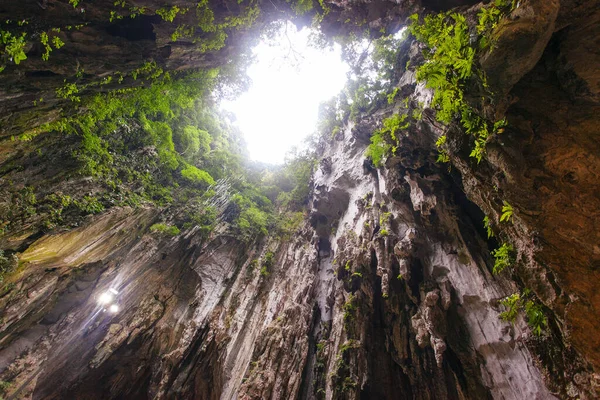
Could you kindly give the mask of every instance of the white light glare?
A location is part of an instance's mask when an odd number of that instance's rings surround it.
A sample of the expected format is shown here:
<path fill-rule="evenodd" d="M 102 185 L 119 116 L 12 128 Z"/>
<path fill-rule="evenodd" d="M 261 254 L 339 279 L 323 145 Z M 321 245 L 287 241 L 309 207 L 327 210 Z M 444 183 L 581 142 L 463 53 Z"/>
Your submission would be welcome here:
<path fill-rule="evenodd" d="M 119 306 L 117 304 L 113 304 L 109 307 L 109 311 L 112 313 L 117 313 L 119 310 Z"/>
<path fill-rule="evenodd" d="M 113 294 L 110 292 L 108 291 L 101 294 L 98 299 L 98 303 L 103 305 L 108 304 L 112 302 L 114 298 Z"/>

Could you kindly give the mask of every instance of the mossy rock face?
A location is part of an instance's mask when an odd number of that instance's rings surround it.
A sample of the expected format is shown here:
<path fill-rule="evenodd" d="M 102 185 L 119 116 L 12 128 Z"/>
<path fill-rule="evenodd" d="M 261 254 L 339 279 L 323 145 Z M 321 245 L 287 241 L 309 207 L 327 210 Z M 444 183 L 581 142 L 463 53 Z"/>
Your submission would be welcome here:
<path fill-rule="evenodd" d="M 117 208 L 98 217 L 93 217 L 82 227 L 67 232 L 44 236 L 32 244 L 21 256 L 22 261 L 41 266 L 52 266 L 58 263 L 69 266 L 76 266 L 81 264 L 94 262 L 104 258 L 138 236 L 149 224 L 155 213 L 155 209 L 145 209 L 133 210 L 129 208 Z"/>

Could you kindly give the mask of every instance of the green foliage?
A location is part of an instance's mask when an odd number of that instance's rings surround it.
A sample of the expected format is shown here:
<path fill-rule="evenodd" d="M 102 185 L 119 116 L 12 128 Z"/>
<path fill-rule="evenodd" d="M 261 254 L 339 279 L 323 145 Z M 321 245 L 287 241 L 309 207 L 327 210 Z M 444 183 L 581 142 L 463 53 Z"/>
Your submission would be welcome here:
<path fill-rule="evenodd" d="M 248 240 L 257 238 L 259 236 L 263 236 L 267 235 L 268 218 L 268 214 L 264 211 L 253 205 L 242 211 L 236 221 L 237 228 L 238 228 L 242 237 Z"/>
<path fill-rule="evenodd" d="M 444 146 L 446 143 L 447 137 L 446 135 L 442 135 L 437 139 L 436 144 L 439 153 L 436 161 L 442 163 L 446 163 L 450 161 L 450 158 L 448 153 Z"/>
<path fill-rule="evenodd" d="M 503 201 L 502 213 L 500 218 L 500 222 L 510 222 L 511 219 L 513 215 L 513 209 L 511 205 L 507 202 Z"/>
<path fill-rule="evenodd" d="M 215 182 L 208 172 L 201 170 L 196 167 L 192 165 L 188 165 L 183 169 L 181 170 L 181 174 L 183 178 L 194 185 L 198 185 L 202 187 L 207 187 L 215 184 Z"/>
<path fill-rule="evenodd" d="M 18 65 L 23 60 L 28 59 L 24 51 L 26 44 L 26 33 L 22 33 L 19 35 L 15 35 L 10 32 L 0 29 L 0 57 L 4 58 L 8 58 L 9 61 L 13 62 Z M 0 65 L 0 72 L 5 68 Z"/>
<path fill-rule="evenodd" d="M 54 45 L 54 49 L 59 49 L 64 46 L 64 42 L 57 36 L 53 36 L 51 41 L 49 35 L 45 32 L 40 33 L 40 42 L 44 48 L 44 52 L 42 55 L 42 60 L 47 61 L 51 52 L 53 51 L 52 45 Z"/>
<path fill-rule="evenodd" d="M 498 274 L 511 265 L 511 254 L 514 250 L 511 244 L 504 243 L 497 249 L 493 250 L 491 254 L 495 259 L 493 270 L 492 272 L 495 274 Z"/>
<path fill-rule="evenodd" d="M 273 266 L 274 262 L 274 254 L 272 251 L 268 251 L 263 258 L 263 259 L 260 272 L 261 276 L 269 276 Z"/>
<path fill-rule="evenodd" d="M 186 8 L 181 8 L 175 5 L 176 6 L 168 7 L 163 7 L 157 10 L 156 9 L 156 14 L 160 16 L 165 21 L 169 22 L 173 22 L 177 15 L 180 14 L 184 14 L 190 10 Z"/>
<path fill-rule="evenodd" d="M 2 250 L 0 250 L 0 283 L 3 282 L 5 275 L 9 274 L 15 271 L 18 266 L 18 259 L 16 255 L 12 254 L 8 255 Z"/>
<path fill-rule="evenodd" d="M 483 220 L 484 228 L 486 229 L 487 233 L 487 237 L 488 239 L 495 236 L 492 228 L 490 224 L 490 221 L 488 216 L 485 216 Z"/>
<path fill-rule="evenodd" d="M 368 147 L 365 153 L 365 156 L 371 159 L 373 163 L 376 167 L 381 167 L 384 159 L 386 155 L 390 154 L 392 146 L 393 145 L 389 144 L 384 135 L 381 131 L 377 131 L 372 135 L 370 139 L 371 143 Z"/>
<path fill-rule="evenodd" d="M 350 293 L 346 301 L 342 307 L 343 311 L 344 311 L 343 318 L 345 323 L 348 322 L 354 318 L 357 310 L 356 298 L 355 297 L 352 293 Z"/>
<path fill-rule="evenodd" d="M 488 48 L 492 44 L 489 37 L 490 32 L 495 28 L 503 16 L 511 12 L 516 6 L 516 0 L 495 0 L 488 5 L 481 8 L 480 12 L 478 14 L 477 32 L 482 35 L 480 39 L 480 47 L 483 49 Z"/>
<path fill-rule="evenodd" d="M 474 137 L 474 146 L 470 154 L 479 163 L 485 154 L 486 143 L 492 132 L 495 133 L 501 128 L 495 124 L 492 130 L 488 121 L 478 115 L 475 109 L 469 105 L 465 99 L 465 85 L 472 85 L 474 80 L 478 79 L 483 87 L 487 87 L 485 76 L 481 73 L 474 74 L 476 49 L 471 45 L 468 25 L 464 16 L 457 13 L 440 13 L 426 16 L 422 22 L 417 14 L 412 15 L 409 29 L 416 39 L 425 45 L 424 57 L 426 62 L 417 68 L 417 80 L 426 82 L 426 86 L 435 91 L 431 106 L 437 110 L 436 117 L 438 121 L 448 124 L 458 119 L 466 133 Z M 449 156 L 445 150 L 441 149 L 438 161 L 445 162 L 449 161 Z"/>
<path fill-rule="evenodd" d="M 505 308 L 504 312 L 500 313 L 499 318 L 514 325 L 519 312 L 524 312 L 527 319 L 528 324 L 535 335 L 541 336 L 547 327 L 547 319 L 544 313 L 541 305 L 530 299 L 527 299 L 531 293 L 529 289 L 525 289 L 522 294 L 518 293 L 513 294 L 500 301 L 500 304 Z"/>
<path fill-rule="evenodd" d="M 203 155 L 209 151 L 212 138 L 207 130 L 202 130 L 195 126 L 191 125 L 187 125 L 178 130 L 175 136 L 180 148 L 180 154 L 188 160 L 192 161 L 198 157 Z"/>
<path fill-rule="evenodd" d="M 157 233 L 170 236 L 177 236 L 180 232 L 179 228 L 175 227 L 177 226 L 170 225 L 163 223 L 155 223 L 150 227 L 150 231 L 153 233 Z"/>
<path fill-rule="evenodd" d="M 527 317 L 527 322 L 530 327 L 535 335 L 541 336 L 543 332 L 547 327 L 547 319 L 543 312 L 542 306 L 533 302 L 534 301 L 530 300 L 525 303 L 525 313 Z"/>
<path fill-rule="evenodd" d="M 73 201 L 73 204 L 85 214 L 96 214 L 102 212 L 105 208 L 102 203 L 100 203 L 98 199 L 92 196 L 85 195 L 82 199 Z M 67 201 L 64 198 L 60 201 Z"/>
<path fill-rule="evenodd" d="M 292 3 L 292 7 L 294 11 L 297 15 L 301 15 L 305 14 L 311 10 L 313 9 L 313 0 L 296 0 L 292 2 L 290 0 L 286 0 L 287 2 L 291 2 Z"/>
<path fill-rule="evenodd" d="M 518 315 L 519 309 L 521 305 L 521 298 L 520 293 L 515 293 L 511 295 L 500 301 L 500 304 L 505 307 L 505 311 L 499 314 L 499 316 L 502 320 L 513 323 L 515 322 Z"/>
<path fill-rule="evenodd" d="M 387 97 L 388 104 L 393 104 L 396 96 L 399 90 L 399 89 L 397 86 Z"/>
<path fill-rule="evenodd" d="M 287 238 L 291 237 L 300 227 L 304 219 L 304 213 L 299 211 L 297 212 L 287 211 L 289 212 L 282 212 L 279 217 L 278 224 L 278 229 L 281 233 L 282 237 Z"/>
<path fill-rule="evenodd" d="M 381 167 L 384 159 L 391 154 L 395 154 L 399 141 L 396 133 L 400 130 L 406 129 L 410 124 L 406 122 L 407 116 L 406 114 L 394 114 L 394 115 L 383 120 L 382 128 L 374 133 L 371 137 L 371 143 L 368 147 L 365 153 L 365 156 L 371 159 L 373 163 L 376 167 Z"/>
<path fill-rule="evenodd" d="M 65 79 L 63 86 L 56 89 L 56 94 L 58 98 L 67 99 L 78 103 L 82 100 L 78 95 L 79 89 L 76 83 L 67 83 Z"/>
<path fill-rule="evenodd" d="M 69 4 L 71 4 L 75 9 L 79 4 L 80 0 L 69 0 Z"/>

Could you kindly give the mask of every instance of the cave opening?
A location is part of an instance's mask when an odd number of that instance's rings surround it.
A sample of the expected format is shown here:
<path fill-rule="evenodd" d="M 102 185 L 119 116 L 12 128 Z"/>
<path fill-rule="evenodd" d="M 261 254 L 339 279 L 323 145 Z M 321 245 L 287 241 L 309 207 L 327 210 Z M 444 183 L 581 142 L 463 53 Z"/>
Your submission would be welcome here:
<path fill-rule="evenodd" d="M 309 27 L 299 28 L 290 21 L 280 21 L 273 24 L 272 28 L 262 35 L 259 43 L 252 49 L 251 62 L 246 71 L 251 83 L 248 90 L 235 98 L 222 101 L 221 105 L 223 109 L 232 113 L 236 124 L 244 134 L 250 156 L 253 160 L 273 164 L 280 164 L 284 161 L 286 154 L 296 147 L 302 147 L 304 141 L 315 129 L 319 115 L 319 105 L 338 94 L 345 85 L 349 68 L 347 62 L 342 59 L 341 48 L 338 44 L 328 45 L 320 44 L 319 32 Z"/>

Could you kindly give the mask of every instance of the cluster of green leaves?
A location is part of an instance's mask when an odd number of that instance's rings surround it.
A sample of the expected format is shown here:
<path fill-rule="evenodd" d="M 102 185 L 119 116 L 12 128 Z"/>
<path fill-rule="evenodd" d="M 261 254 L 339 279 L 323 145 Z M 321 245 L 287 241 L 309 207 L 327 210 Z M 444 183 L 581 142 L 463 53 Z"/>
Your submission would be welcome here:
<path fill-rule="evenodd" d="M 53 51 L 53 45 L 55 49 L 59 49 L 64 46 L 64 42 L 57 35 L 53 35 L 51 39 L 47 32 L 42 32 L 40 35 L 40 41 L 44 49 L 44 53 L 42 54 L 42 58 L 44 61 L 48 61 L 50 53 Z M 56 28 L 52 32 L 59 33 L 60 29 Z"/>
<path fill-rule="evenodd" d="M 351 339 L 346 341 L 341 345 L 337 355 L 333 371 L 330 376 L 334 385 L 334 389 L 341 393 L 345 393 L 355 389 L 357 385 L 356 381 L 351 376 L 349 364 L 350 350 L 357 349 L 361 346 L 357 340 Z"/>
<path fill-rule="evenodd" d="M 500 222 L 510 222 L 513 215 L 513 208 L 508 202 L 504 201 L 503 202 L 502 213 L 500 218 Z"/>
<path fill-rule="evenodd" d="M 493 230 L 491 226 L 490 221 L 488 216 L 485 216 L 483 220 L 484 226 L 487 232 L 487 237 L 488 239 L 495 236 Z"/>
<path fill-rule="evenodd" d="M 356 316 L 355 314 L 357 310 L 357 305 L 355 296 L 351 293 L 350 293 L 346 301 L 342 307 L 343 311 L 344 311 L 343 318 L 345 323 L 346 323 L 352 320 Z"/>
<path fill-rule="evenodd" d="M 475 61 L 476 50 L 471 43 L 468 25 L 464 16 L 458 13 L 440 13 L 426 16 L 422 22 L 417 14 L 411 16 L 410 31 L 419 42 L 423 43 L 425 48 L 424 52 L 425 62 L 417 68 L 417 80 L 424 81 L 427 87 L 434 90 L 434 95 L 431 106 L 437 110 L 436 117 L 438 121 L 448 124 L 458 120 L 466 133 L 474 137 L 474 146 L 470 154 L 479 164 L 485 153 L 485 146 L 491 134 L 499 131 L 506 122 L 502 121 L 491 124 L 476 111 L 465 99 L 465 87 L 478 81 L 483 87 L 487 89 L 487 84 L 484 74 L 476 68 Z M 449 162 L 449 156 L 444 147 L 445 139 L 437 144 L 441 152 L 440 162 Z"/>
<path fill-rule="evenodd" d="M 514 250 L 513 246 L 504 242 L 499 248 L 492 251 L 491 253 L 495 260 L 494 262 L 493 273 L 498 274 L 508 267 L 512 264 L 512 254 Z"/>
<path fill-rule="evenodd" d="M 264 256 L 263 258 L 261 267 L 260 272 L 261 276 L 269 276 L 273 266 L 274 262 L 274 254 L 272 251 L 268 251 Z"/>
<path fill-rule="evenodd" d="M 503 16 L 511 12 L 516 6 L 517 0 L 495 0 L 488 5 L 483 7 L 478 14 L 477 32 L 481 35 L 479 44 L 482 49 L 490 48 L 491 43 L 489 34 L 497 25 Z"/>
<path fill-rule="evenodd" d="M 366 150 L 365 155 L 372 160 L 373 164 L 377 167 L 381 167 L 385 157 L 387 157 L 391 154 L 395 154 L 399 144 L 398 132 L 407 128 L 411 124 L 405 120 L 407 120 L 407 114 L 395 114 L 390 117 L 383 120 L 381 129 L 377 130 L 371 137 L 371 143 Z"/>
<path fill-rule="evenodd" d="M 5 275 L 9 274 L 15 271 L 18 266 L 18 259 L 16 255 L 12 254 L 7 254 L 2 250 L 0 250 L 0 282 L 1 284 L 4 280 Z"/>
<path fill-rule="evenodd" d="M 165 21 L 169 22 L 173 22 L 175 18 L 176 18 L 178 14 L 182 14 L 182 15 L 188 12 L 190 10 L 187 8 L 181 8 L 176 5 L 169 7 L 163 7 L 157 10 L 156 9 L 156 14 L 160 16 Z"/>
<path fill-rule="evenodd" d="M 548 324 L 547 319 L 543 311 L 543 307 L 538 303 L 531 299 L 531 292 L 526 288 L 521 295 L 521 293 L 515 293 L 501 300 L 500 304 L 506 309 L 498 316 L 503 320 L 514 324 L 519 313 L 520 312 L 524 312 L 527 318 L 527 322 L 535 335 L 541 336 Z"/>
<path fill-rule="evenodd" d="M 169 225 L 165 223 L 155 223 L 150 227 L 150 231 L 153 233 L 157 233 L 170 236 L 176 236 L 180 233 L 180 229 L 176 226 L 173 225 Z"/>
<path fill-rule="evenodd" d="M 26 39 L 26 33 L 16 34 L 0 29 L 0 57 L 3 61 L 0 65 L 0 73 L 5 69 L 4 59 L 8 59 L 8 61 L 18 65 L 23 60 L 28 59 L 25 53 Z"/>

